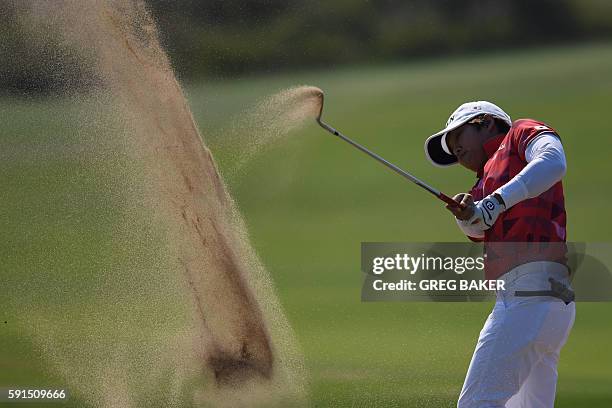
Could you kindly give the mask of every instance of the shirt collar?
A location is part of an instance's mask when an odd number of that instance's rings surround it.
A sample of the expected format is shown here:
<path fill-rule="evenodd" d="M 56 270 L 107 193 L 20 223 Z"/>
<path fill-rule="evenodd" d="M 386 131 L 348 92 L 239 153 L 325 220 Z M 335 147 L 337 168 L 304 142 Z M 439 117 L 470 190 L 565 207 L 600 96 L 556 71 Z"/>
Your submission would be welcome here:
<path fill-rule="evenodd" d="M 493 137 L 488 140 L 483 144 L 483 148 L 488 159 L 490 159 L 498 149 L 507 134 L 500 134 Z M 477 173 L 477 178 L 481 178 L 483 175 L 484 168 L 481 168 Z"/>

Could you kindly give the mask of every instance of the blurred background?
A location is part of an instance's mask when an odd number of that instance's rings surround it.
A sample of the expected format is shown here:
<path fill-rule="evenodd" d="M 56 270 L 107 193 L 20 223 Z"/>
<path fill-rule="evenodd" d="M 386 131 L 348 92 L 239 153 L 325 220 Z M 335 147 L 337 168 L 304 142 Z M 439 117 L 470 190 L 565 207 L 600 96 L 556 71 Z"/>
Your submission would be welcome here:
<path fill-rule="evenodd" d="M 560 133 L 569 160 L 565 186 L 570 241 L 611 241 L 612 221 L 609 214 L 612 141 L 607 120 L 612 99 L 612 2 L 603 0 L 527 1 L 351 1 L 345 0 L 235 1 L 147 1 L 159 25 L 161 39 L 185 89 L 193 114 L 247 223 L 253 244 L 273 278 L 280 298 L 306 357 L 312 406 L 454 407 L 479 332 L 492 304 L 361 303 L 360 243 L 364 241 L 461 241 L 465 240 L 441 204 L 373 161 L 327 135 L 313 123 L 266 147 L 243 167 L 237 167 L 241 141 L 225 142 L 224 132 L 254 104 L 269 95 L 296 84 L 317 85 L 326 91 L 326 120 L 338 129 L 449 194 L 470 189 L 475 176 L 460 168 L 439 169 L 431 166 L 423 155 L 423 140 L 444 125 L 449 114 L 464 101 L 484 99 L 497 103 L 515 119 L 527 116 L 547 122 Z M 101 162 L 92 167 L 83 151 L 84 131 L 73 127 L 88 106 L 57 93 L 66 89 L 84 94 L 99 81 L 87 68 L 87 55 L 78 55 L 54 35 L 51 23 L 45 36 L 29 31 L 20 2 L 0 3 L 0 177 L 5 245 L 0 248 L 3 281 L 15 277 L 33 283 L 27 296 L 20 300 L 0 292 L 11 306 L 1 310 L 0 384 L 62 384 L 37 353 L 26 334 L 11 329 L 10 319 L 22 311 L 14 305 L 27 304 L 35 311 L 44 300 L 45 309 L 68 300 L 50 297 L 41 277 L 68 281 L 78 275 L 79 285 L 96 285 L 96 270 L 131 257 L 128 249 L 113 245 L 113 220 L 120 220 L 119 204 L 110 199 L 120 177 Z M 611 304 L 582 302 L 577 308 L 577 323 L 561 356 L 557 407 L 612 407 Z M 148 240 L 139 238 L 143 255 L 160 249 Z"/>
<path fill-rule="evenodd" d="M 272 73 L 291 70 L 352 64 L 371 64 L 389 61 L 401 61 L 452 55 L 478 54 L 520 48 L 606 39 L 612 37 L 612 4 L 604 0 L 506 0 L 484 1 L 414 0 L 410 1 L 388 0 L 355 1 L 349 0 L 285 0 L 229 1 L 225 0 L 191 1 L 149 0 L 147 4 L 158 22 L 162 40 L 180 78 L 188 80 L 216 77 L 232 77 L 253 73 Z M 54 40 L 50 36 L 33 48 L 31 34 L 21 31 L 24 27 L 15 16 L 25 5 L 9 1 L 0 5 L 0 38 L 3 54 L 0 63 L 0 87 L 3 91 L 31 89 L 42 91 L 57 88 L 59 82 L 70 82 L 69 76 L 88 76 L 74 67 L 78 58 L 57 44 L 58 52 L 52 64 L 43 63 L 39 57 L 41 48 Z"/>

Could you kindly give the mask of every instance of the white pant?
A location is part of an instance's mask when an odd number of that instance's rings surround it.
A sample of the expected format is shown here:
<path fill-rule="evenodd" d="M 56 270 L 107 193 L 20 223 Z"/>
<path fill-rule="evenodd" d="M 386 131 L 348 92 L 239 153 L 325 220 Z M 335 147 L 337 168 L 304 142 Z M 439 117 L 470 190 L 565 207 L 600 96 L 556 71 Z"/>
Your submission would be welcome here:
<path fill-rule="evenodd" d="M 560 299 L 545 296 L 529 297 L 514 297 L 515 290 L 550 290 L 549 276 L 569 286 L 567 270 L 565 266 L 551 262 L 532 262 L 520 266 L 506 273 L 499 279 L 504 280 L 506 291 L 498 291 L 495 306 L 488 318 L 480 334 L 458 402 L 457 408 L 550 408 L 554 406 L 557 378 L 557 367 L 560 351 L 566 341 L 575 319 L 575 303 L 566 304 Z"/>

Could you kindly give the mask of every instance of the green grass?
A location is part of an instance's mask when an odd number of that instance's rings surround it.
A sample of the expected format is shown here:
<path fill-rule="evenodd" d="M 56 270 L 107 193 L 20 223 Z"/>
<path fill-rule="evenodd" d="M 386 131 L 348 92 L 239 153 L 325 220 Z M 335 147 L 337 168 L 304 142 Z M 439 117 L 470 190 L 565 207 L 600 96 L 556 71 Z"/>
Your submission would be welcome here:
<path fill-rule="evenodd" d="M 443 126 L 450 112 L 463 101 L 487 98 L 503 107 L 514 118 L 531 117 L 548 122 L 561 134 L 568 159 L 568 172 L 564 182 L 568 215 L 568 234 L 571 241 L 610 241 L 611 220 L 608 214 L 612 143 L 608 123 L 612 78 L 612 44 L 595 45 L 372 67 L 341 68 L 215 83 L 189 84 L 186 89 L 194 115 L 247 222 L 252 242 L 274 279 L 281 300 L 306 356 L 312 406 L 453 407 L 479 331 L 491 304 L 361 303 L 360 242 L 365 241 L 460 241 L 464 239 L 443 206 L 412 185 L 322 131 L 313 124 L 268 147 L 236 174 L 231 150 L 224 144 L 221 130 L 234 117 L 257 100 L 288 86 L 307 83 L 326 90 L 325 120 L 373 150 L 451 194 L 470 188 L 474 176 L 459 168 L 441 169 L 430 166 L 423 154 L 423 139 Z M 42 313 L 42 305 L 55 311 L 87 304 L 94 285 L 96 265 L 86 261 L 126 257 L 124 248 L 111 240 L 119 218 L 114 202 L 95 189 L 97 180 L 107 177 L 102 166 L 92 166 L 70 154 L 48 154 L 55 149 L 81 146 L 80 135 L 62 130 L 63 115 L 77 115 L 78 108 L 42 102 L 22 104 L 0 99 L 4 130 L 0 140 L 5 244 L 0 250 L 3 264 L 2 280 L 11 288 L 28 284 L 33 288 L 18 299 L 8 291 L 1 295 L 8 306 L 3 320 L 14 321 L 17 308 L 29 305 L 31 312 Z M 608 407 L 612 405 L 612 353 L 607 345 L 612 337 L 611 304 L 577 304 L 577 322 L 561 357 L 557 407 Z M 0 340 L 0 383 L 52 380 L 24 334 L 6 327 Z M 77 273 L 84 281 L 82 290 L 74 298 L 45 290 L 43 276 L 61 281 Z M 139 239 L 137 231 L 123 239 Z"/>

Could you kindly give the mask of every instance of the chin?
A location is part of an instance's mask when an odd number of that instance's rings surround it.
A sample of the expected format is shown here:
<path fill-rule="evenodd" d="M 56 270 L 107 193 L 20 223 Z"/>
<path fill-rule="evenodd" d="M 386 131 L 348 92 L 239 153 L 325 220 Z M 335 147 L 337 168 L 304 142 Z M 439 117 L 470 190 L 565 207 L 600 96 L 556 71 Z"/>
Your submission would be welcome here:
<path fill-rule="evenodd" d="M 475 171 L 473 169 L 473 166 L 469 163 L 461 161 L 457 162 L 463 167 L 469 170 Z"/>

